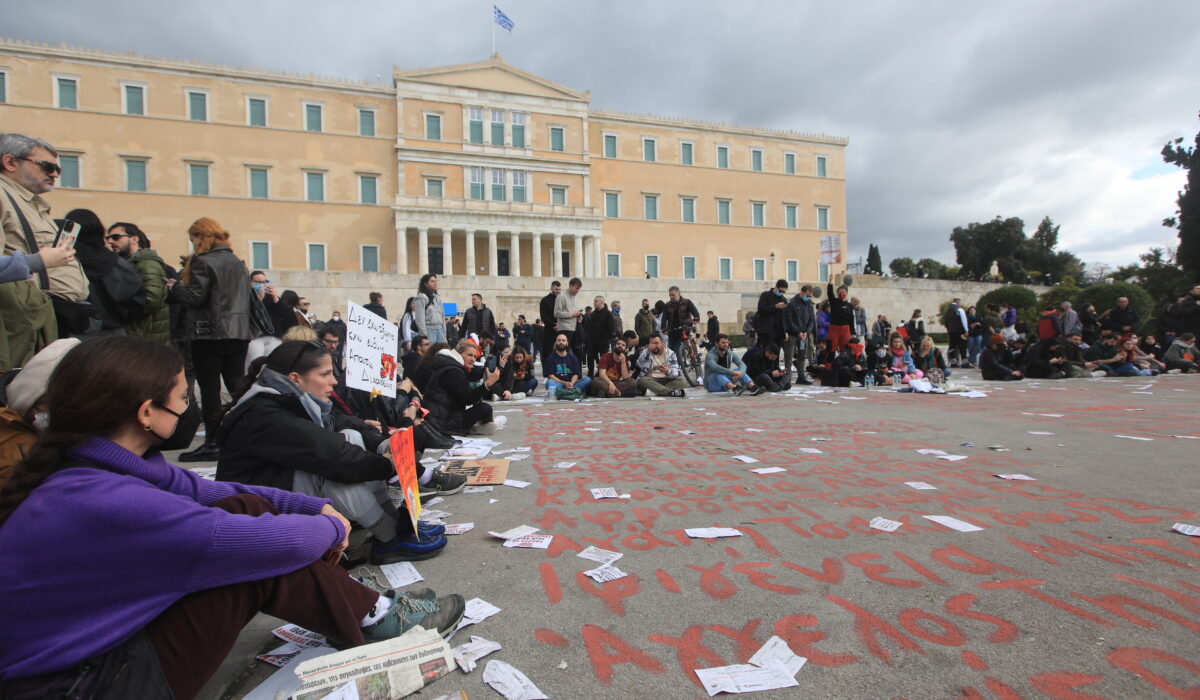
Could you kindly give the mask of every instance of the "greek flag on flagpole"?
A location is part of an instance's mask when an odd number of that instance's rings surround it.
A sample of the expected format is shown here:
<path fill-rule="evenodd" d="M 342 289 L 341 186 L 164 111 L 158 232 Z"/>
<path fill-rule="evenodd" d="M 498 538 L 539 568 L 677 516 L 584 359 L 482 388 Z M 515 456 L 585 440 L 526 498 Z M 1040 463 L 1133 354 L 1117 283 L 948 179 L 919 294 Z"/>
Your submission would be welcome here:
<path fill-rule="evenodd" d="M 507 16 L 495 5 L 493 5 L 495 22 L 501 27 L 511 33 L 514 26 L 513 21 Z"/>

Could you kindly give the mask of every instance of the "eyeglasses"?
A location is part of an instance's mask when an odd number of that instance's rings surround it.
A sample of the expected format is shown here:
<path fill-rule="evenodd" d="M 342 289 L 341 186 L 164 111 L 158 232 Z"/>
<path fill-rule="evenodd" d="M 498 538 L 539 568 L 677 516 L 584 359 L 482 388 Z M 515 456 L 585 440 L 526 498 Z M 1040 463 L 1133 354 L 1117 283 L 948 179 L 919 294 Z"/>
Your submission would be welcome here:
<path fill-rule="evenodd" d="M 31 162 L 39 166 L 46 175 L 54 175 L 61 174 L 62 170 L 60 164 L 42 160 L 36 160 L 26 157 L 22 157 L 19 159 Z"/>
<path fill-rule="evenodd" d="M 290 375 L 296 368 L 306 351 L 310 348 L 315 348 L 323 351 L 325 349 L 322 343 L 317 340 L 309 340 L 303 342 L 298 352 L 291 363 L 285 375 Z"/>
<path fill-rule="evenodd" d="M 131 234 L 124 234 L 114 233 L 106 236 L 106 239 L 110 241 L 116 241 L 122 238 L 127 237 L 131 237 Z"/>

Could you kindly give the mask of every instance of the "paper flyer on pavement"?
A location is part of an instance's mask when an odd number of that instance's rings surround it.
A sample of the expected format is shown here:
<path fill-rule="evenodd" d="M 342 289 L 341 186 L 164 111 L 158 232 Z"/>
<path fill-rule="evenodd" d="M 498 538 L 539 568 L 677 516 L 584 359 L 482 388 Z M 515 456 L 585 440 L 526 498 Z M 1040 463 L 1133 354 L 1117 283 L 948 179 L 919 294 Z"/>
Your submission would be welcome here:
<path fill-rule="evenodd" d="M 363 697 L 399 698 L 412 693 L 448 673 L 455 665 L 451 648 L 435 630 L 426 630 L 418 626 L 396 638 L 355 648 L 299 663 L 293 670 L 302 683 L 295 693 L 295 700 L 320 700 L 338 691 L 351 681 L 355 684 L 358 694 Z"/>

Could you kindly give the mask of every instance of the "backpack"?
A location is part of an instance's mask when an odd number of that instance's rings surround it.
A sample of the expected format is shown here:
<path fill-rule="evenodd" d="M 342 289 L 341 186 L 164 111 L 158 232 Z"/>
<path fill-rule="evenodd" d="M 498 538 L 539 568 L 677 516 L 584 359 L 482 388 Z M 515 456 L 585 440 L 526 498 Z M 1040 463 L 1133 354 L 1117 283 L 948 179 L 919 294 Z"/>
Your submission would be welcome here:
<path fill-rule="evenodd" d="M 99 280 L 112 303 L 112 311 L 124 326 L 141 319 L 144 313 L 147 296 L 142 279 L 133 264 L 123 258 L 118 258 Z"/>
<path fill-rule="evenodd" d="M 561 400 L 574 401 L 583 399 L 586 396 L 584 390 L 574 387 L 570 388 L 560 387 L 556 391 L 556 399 Z"/>

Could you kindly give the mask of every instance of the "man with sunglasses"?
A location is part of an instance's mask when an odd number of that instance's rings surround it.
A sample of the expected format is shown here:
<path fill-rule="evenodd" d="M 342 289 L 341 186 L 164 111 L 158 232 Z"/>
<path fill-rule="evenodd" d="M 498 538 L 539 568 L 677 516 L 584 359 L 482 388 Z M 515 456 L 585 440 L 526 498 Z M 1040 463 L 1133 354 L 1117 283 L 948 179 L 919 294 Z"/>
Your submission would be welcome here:
<path fill-rule="evenodd" d="M 166 301 L 166 279 L 176 277 L 152 247 L 148 238 L 134 223 L 118 222 L 109 227 L 105 240 L 112 250 L 133 264 L 142 280 L 146 295 L 143 316 L 126 327 L 130 334 L 149 338 L 164 343 L 170 340 L 171 323 L 170 310 Z"/>
<path fill-rule="evenodd" d="M 5 252 L 9 254 L 28 254 L 44 251 L 43 256 L 61 256 L 62 252 L 55 252 L 54 243 L 58 228 L 50 214 L 50 205 L 40 196 L 52 191 L 61 172 L 56 150 L 45 141 L 14 133 L 0 135 L 0 225 L 4 233 Z M 89 284 L 78 261 L 55 267 L 47 265 L 30 281 L 4 285 L 0 297 L 0 310 L 8 346 L 8 354 L 0 357 L 0 369 L 19 366 L 35 352 L 59 336 L 69 335 L 68 329 L 60 329 L 54 313 L 60 302 L 83 302 L 88 298 Z M 46 294 L 56 302 L 53 308 Z"/>

